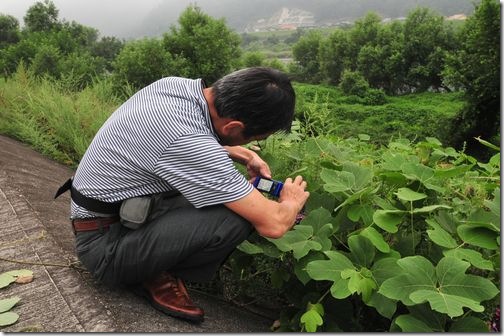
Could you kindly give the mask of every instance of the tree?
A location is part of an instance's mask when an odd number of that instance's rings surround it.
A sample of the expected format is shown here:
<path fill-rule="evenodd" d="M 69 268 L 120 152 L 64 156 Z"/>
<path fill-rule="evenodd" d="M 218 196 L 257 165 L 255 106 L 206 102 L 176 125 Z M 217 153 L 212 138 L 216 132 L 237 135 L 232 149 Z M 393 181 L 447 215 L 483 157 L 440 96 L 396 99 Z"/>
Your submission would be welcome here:
<path fill-rule="evenodd" d="M 498 143 L 500 136 L 500 106 L 501 102 L 500 79 L 501 68 L 500 64 L 500 3 L 495 0 L 482 0 L 475 10 L 474 14 L 468 18 L 460 34 L 460 40 L 462 44 L 459 50 L 450 57 L 448 66 L 444 73 L 449 84 L 463 88 L 469 104 L 454 121 L 453 126 L 454 145 L 460 146 L 464 140 L 468 140 L 471 147 L 477 143 L 471 141 L 473 137 L 480 136 L 487 140 L 492 140 Z"/>
<path fill-rule="evenodd" d="M 311 31 L 300 38 L 298 42 L 293 46 L 292 51 L 294 60 L 297 67 L 291 69 L 295 71 L 295 76 L 301 81 L 315 83 L 320 82 L 321 78 L 320 64 L 318 59 L 319 51 L 322 39 L 320 32 L 315 31 Z"/>
<path fill-rule="evenodd" d="M 247 52 L 243 54 L 242 59 L 242 63 L 244 67 L 251 67 L 260 66 L 264 65 L 265 59 L 265 55 L 262 53 L 258 51 L 253 51 L 255 52 Z"/>
<path fill-rule="evenodd" d="M 44 2 L 38 2 L 34 5 L 30 7 L 24 17 L 25 29 L 29 32 L 37 32 L 41 31 L 48 32 L 59 26 L 58 17 L 58 10 L 52 1 L 48 0 L 44 0 Z"/>
<path fill-rule="evenodd" d="M 445 28 L 443 17 L 427 8 L 418 8 L 409 13 L 404 25 L 404 50 L 403 54 L 404 58 L 405 66 L 407 70 L 406 79 L 407 84 L 413 89 L 420 91 L 425 91 L 431 87 L 436 88 L 443 87 L 441 71 L 444 66 L 446 52 L 451 51 L 454 46 L 452 45 L 453 38 Z"/>
<path fill-rule="evenodd" d="M 349 58 L 350 42 L 348 32 L 340 29 L 337 29 L 328 36 L 323 43 L 320 43 L 319 57 L 320 63 L 320 68 L 323 75 L 331 84 L 338 85 L 341 79 L 341 76 L 345 68 L 350 62 Z"/>
<path fill-rule="evenodd" d="M 118 85 L 122 85 L 127 83 L 138 89 L 143 87 L 167 75 L 187 75 L 181 72 L 185 67 L 171 67 L 173 60 L 170 55 L 163 49 L 162 41 L 155 39 L 150 39 L 147 38 L 128 42 L 121 51 L 113 63 L 114 72 L 114 76 Z"/>
<path fill-rule="evenodd" d="M 19 24 L 18 20 L 14 17 L 10 15 L 4 15 L 0 14 L 0 50 L 11 44 L 17 43 L 20 39 Z"/>
<path fill-rule="evenodd" d="M 240 36 L 227 27 L 223 19 L 217 20 L 202 12 L 200 8 L 196 6 L 189 6 L 180 16 L 178 21 L 179 28 L 172 26 L 169 33 L 164 34 L 163 39 L 163 45 L 166 51 L 183 67 L 182 71 L 189 77 L 194 78 L 203 78 L 210 84 L 229 72 L 239 63 L 240 51 Z"/>

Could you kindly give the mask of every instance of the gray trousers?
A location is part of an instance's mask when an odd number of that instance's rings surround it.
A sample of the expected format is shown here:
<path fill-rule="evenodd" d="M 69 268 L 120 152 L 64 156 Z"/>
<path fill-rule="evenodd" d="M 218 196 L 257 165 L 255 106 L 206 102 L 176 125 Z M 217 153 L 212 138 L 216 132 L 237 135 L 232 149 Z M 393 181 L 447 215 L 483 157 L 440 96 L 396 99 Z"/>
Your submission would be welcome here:
<path fill-rule="evenodd" d="M 76 251 L 81 262 L 97 279 L 106 284 L 137 284 L 153 278 L 164 271 L 188 281 L 200 282 L 211 280 L 217 270 L 235 248 L 239 244 L 249 236 L 253 229 L 249 222 L 222 205 L 211 206 L 198 209 L 194 208 L 182 195 L 159 194 L 154 197 L 154 203 L 147 222 L 137 230 L 131 230 L 118 223 L 113 224 L 108 231 L 101 233 L 97 231 L 76 233 Z"/>

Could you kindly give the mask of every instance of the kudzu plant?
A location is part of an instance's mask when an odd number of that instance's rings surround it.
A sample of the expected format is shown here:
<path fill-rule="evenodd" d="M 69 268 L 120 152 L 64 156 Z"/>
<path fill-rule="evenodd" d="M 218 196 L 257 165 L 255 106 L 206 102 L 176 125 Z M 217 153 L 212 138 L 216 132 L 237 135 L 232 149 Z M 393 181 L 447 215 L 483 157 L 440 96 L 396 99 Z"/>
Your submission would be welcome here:
<path fill-rule="evenodd" d="M 489 331 L 489 321 L 500 300 L 500 151 L 496 147 L 496 154 L 485 163 L 450 147 L 446 148 L 434 137 L 414 144 L 404 139 L 392 140 L 387 147 L 376 148 L 369 143 L 369 137 L 364 135 L 346 140 L 321 136 L 302 140 L 295 134 L 289 140 L 274 138 L 263 143 L 261 155 L 271 164 L 275 179 L 302 174 L 307 180 L 311 195 L 306 207 L 306 217 L 281 238 L 272 239 L 253 236 L 238 247 L 241 252 L 258 260 L 275 260 L 280 266 L 270 271 L 270 280 L 287 302 L 276 325 L 277 331 L 331 331 L 478 332 Z"/>

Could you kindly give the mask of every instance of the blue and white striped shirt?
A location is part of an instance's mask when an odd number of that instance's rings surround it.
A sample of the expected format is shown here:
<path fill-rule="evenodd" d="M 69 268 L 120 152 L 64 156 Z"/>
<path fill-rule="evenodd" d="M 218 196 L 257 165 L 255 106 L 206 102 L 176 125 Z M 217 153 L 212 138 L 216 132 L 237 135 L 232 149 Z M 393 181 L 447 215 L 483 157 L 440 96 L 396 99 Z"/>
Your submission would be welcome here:
<path fill-rule="evenodd" d="M 173 77 L 167 77 L 155 82 L 136 93 L 112 114 L 97 133 L 83 157 L 74 176 L 73 186 L 85 196 L 108 202 L 114 202 L 137 196 L 159 193 L 175 189 L 179 190 L 196 208 L 235 201 L 249 194 L 254 188 L 241 173 L 237 171 L 227 152 L 219 143 L 219 138 L 212 126 L 208 106 L 203 94 L 204 84 L 200 78 L 196 80 Z M 71 202 L 71 218 L 82 218 L 98 215 Z"/>

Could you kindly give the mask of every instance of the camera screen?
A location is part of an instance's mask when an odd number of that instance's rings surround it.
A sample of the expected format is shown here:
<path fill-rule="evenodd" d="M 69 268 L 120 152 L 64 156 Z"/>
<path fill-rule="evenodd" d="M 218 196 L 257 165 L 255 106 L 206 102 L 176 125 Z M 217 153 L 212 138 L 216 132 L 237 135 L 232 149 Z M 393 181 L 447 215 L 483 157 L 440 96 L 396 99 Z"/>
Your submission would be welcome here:
<path fill-rule="evenodd" d="M 258 184 L 257 187 L 260 190 L 266 191 L 270 191 L 273 185 L 273 181 L 268 180 L 264 179 L 260 179 Z"/>

